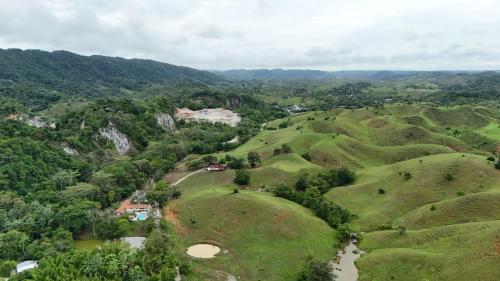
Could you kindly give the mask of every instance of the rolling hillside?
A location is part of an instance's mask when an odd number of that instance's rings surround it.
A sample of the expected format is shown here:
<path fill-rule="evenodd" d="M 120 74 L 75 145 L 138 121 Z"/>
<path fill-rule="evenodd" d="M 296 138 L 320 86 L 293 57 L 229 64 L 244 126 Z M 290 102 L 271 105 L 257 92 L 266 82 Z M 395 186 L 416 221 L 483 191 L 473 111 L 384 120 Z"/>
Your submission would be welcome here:
<path fill-rule="evenodd" d="M 257 151 L 263 159 L 261 166 L 251 169 L 251 186 L 271 188 L 282 182 L 292 187 L 301 172 L 315 174 L 332 168 L 347 167 L 357 172 L 357 179 L 354 184 L 332 189 L 324 196 L 359 216 L 351 224 L 353 230 L 363 234 L 360 247 L 367 252 L 357 263 L 362 280 L 493 280 L 500 275 L 497 265 L 500 261 L 498 249 L 500 233 L 500 172 L 487 157 L 495 155 L 500 133 L 498 111 L 487 107 L 473 106 L 438 107 L 423 105 L 395 105 L 382 108 L 366 108 L 354 110 L 339 109 L 323 112 L 309 112 L 270 122 L 263 131 L 243 145 L 230 152 L 235 156 L 245 157 L 249 151 Z M 291 148 L 291 153 L 274 155 L 272 151 L 284 144 Z M 311 160 L 305 160 L 306 153 Z"/>
<path fill-rule="evenodd" d="M 232 180 L 234 176 L 232 171 L 212 174 L 199 173 L 188 178 L 177 186 L 183 193 L 181 198 L 170 203 L 166 210 L 166 218 L 172 225 L 176 235 L 178 255 L 185 256 L 185 248 L 198 243 L 210 243 L 220 247 L 224 253 L 215 258 L 206 260 L 196 259 L 192 263 L 195 274 L 189 277 L 195 280 L 226 280 L 228 273 L 237 276 L 242 280 L 268 280 L 273 281 L 294 280 L 305 259 L 310 256 L 326 261 L 335 256 L 336 232 L 323 221 L 313 215 L 311 211 L 299 205 L 264 192 L 244 191 L 234 194 Z"/>

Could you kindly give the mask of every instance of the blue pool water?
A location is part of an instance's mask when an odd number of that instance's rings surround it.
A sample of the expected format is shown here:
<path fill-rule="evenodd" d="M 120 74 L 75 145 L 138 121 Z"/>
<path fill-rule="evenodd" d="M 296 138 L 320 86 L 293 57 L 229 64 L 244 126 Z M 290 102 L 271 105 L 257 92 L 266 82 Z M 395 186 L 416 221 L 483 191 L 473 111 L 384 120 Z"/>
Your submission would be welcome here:
<path fill-rule="evenodd" d="M 147 219 L 148 215 L 145 213 L 138 213 L 136 216 L 136 220 L 141 221 L 143 221 Z"/>

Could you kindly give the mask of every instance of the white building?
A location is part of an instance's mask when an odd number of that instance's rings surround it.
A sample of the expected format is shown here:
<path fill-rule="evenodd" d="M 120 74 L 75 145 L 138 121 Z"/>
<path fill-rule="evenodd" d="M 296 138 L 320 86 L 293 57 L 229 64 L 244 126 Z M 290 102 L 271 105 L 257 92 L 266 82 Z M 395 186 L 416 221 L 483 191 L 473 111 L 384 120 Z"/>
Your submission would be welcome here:
<path fill-rule="evenodd" d="M 29 270 L 38 267 L 38 262 L 35 260 L 28 260 L 20 263 L 16 266 L 16 271 L 18 274 L 26 270 Z"/>

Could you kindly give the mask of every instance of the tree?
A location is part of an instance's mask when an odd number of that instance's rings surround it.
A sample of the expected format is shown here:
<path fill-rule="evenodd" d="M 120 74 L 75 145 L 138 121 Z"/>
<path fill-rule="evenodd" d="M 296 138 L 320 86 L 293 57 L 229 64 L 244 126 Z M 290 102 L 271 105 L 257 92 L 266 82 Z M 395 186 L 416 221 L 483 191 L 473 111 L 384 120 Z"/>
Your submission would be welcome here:
<path fill-rule="evenodd" d="M 26 248 L 30 241 L 29 237 L 24 233 L 20 232 L 16 230 L 12 230 L 5 233 L 0 234 L 0 258 L 3 259 L 17 260 L 25 255 Z"/>
<path fill-rule="evenodd" d="M 254 151 L 250 151 L 249 153 L 248 151 L 247 159 L 250 164 L 251 167 L 254 168 L 261 164 L 261 160 L 259 155 L 258 153 Z"/>
<path fill-rule="evenodd" d="M 356 178 L 356 174 L 354 174 L 354 172 L 346 168 L 341 168 L 341 169 L 337 171 L 337 178 L 336 183 L 338 186 L 347 185 L 353 183 Z"/>
<path fill-rule="evenodd" d="M 61 190 L 67 186 L 71 186 L 72 185 L 76 182 L 76 178 L 80 176 L 81 175 L 77 172 L 79 171 L 69 170 L 61 170 L 52 176 L 53 184 Z"/>
<path fill-rule="evenodd" d="M 234 180 L 235 183 L 239 185 L 246 185 L 249 183 L 250 179 L 250 173 L 247 171 L 242 169 L 238 169 L 235 173 L 236 174 Z"/>
<path fill-rule="evenodd" d="M 304 191 L 309 186 L 308 173 L 302 172 L 300 174 L 299 172 L 299 177 L 295 185 L 296 189 L 300 191 Z"/>
<path fill-rule="evenodd" d="M 208 164 L 215 163 L 217 162 L 217 158 L 213 155 L 205 155 L 204 157 L 203 155 L 202 161 Z"/>
<path fill-rule="evenodd" d="M 495 164 L 495 168 L 498 169 L 500 169 L 500 158 Z"/>
<path fill-rule="evenodd" d="M 244 165 L 244 159 L 242 158 L 230 158 L 232 159 L 228 162 L 228 166 L 232 169 L 243 169 Z"/>
<path fill-rule="evenodd" d="M 98 222 L 97 227 L 97 234 L 99 238 L 106 239 L 115 239 L 121 237 L 125 232 L 125 231 L 122 227 L 119 222 L 119 219 L 115 217 L 106 217 L 108 218 L 103 218 Z"/>
<path fill-rule="evenodd" d="M 177 263 L 176 259 L 172 254 L 172 243 L 167 233 L 161 228 L 156 228 L 151 232 L 146 241 L 144 247 L 142 261 L 146 273 L 158 273 L 161 269 L 170 268 L 174 268 Z"/>
<path fill-rule="evenodd" d="M 62 198 L 65 202 L 69 202 L 76 199 L 81 200 L 87 199 L 91 201 L 95 201 L 97 200 L 100 193 L 99 188 L 96 186 L 91 184 L 85 183 L 80 183 L 78 184 L 73 186 L 69 186 L 63 191 L 62 192 Z"/>
<path fill-rule="evenodd" d="M 310 259 L 303 268 L 299 275 L 298 281 L 332 281 L 336 278 L 329 263 Z"/>
<path fill-rule="evenodd" d="M 74 201 L 69 205 L 59 210 L 58 214 L 58 218 L 60 225 L 69 230 L 75 234 L 87 227 L 89 222 L 87 218 L 88 210 L 96 208 L 96 203 L 94 202 L 83 200 L 85 201 Z"/>
<path fill-rule="evenodd" d="M 12 260 L 5 260 L 0 262 L 0 277 L 5 277 L 5 278 L 9 277 L 16 267 L 17 262 Z"/>

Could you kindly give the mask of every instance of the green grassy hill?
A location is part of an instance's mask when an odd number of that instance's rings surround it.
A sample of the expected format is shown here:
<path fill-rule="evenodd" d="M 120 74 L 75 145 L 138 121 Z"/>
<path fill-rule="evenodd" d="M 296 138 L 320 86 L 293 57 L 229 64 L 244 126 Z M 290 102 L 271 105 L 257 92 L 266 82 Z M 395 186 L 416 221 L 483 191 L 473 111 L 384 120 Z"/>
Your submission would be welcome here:
<path fill-rule="evenodd" d="M 451 153 L 429 156 L 389 165 L 362 170 L 359 174 L 359 179 L 355 185 L 332 189 L 326 196 L 338 204 L 358 214 L 360 218 L 354 222 L 355 228 L 364 231 L 377 229 L 385 225 L 391 225 L 395 220 L 411 211 L 424 206 L 434 204 L 441 201 L 456 198 L 459 190 L 468 195 L 477 192 L 483 192 L 500 187 L 500 171 L 496 170 L 484 157 L 470 154 Z M 411 178 L 406 180 L 403 175 L 404 171 L 411 173 Z M 379 194 L 379 189 L 385 190 L 385 194 Z M 452 175 L 453 179 L 447 179 L 448 174 Z"/>
<path fill-rule="evenodd" d="M 194 259 L 192 263 L 195 273 L 191 278 L 200 278 L 204 280 L 226 280 L 227 272 L 239 277 L 243 280 L 293 280 L 308 255 L 327 261 L 335 256 L 336 233 L 323 221 L 312 214 L 309 210 L 287 200 L 275 197 L 267 193 L 243 190 L 233 195 L 232 172 L 221 173 L 203 173 L 194 175 L 179 185 L 183 193 L 181 198 L 170 203 L 169 207 L 175 218 L 168 216 L 170 221 L 175 220 L 178 253 L 188 258 L 184 253 L 189 246 L 203 242 L 218 245 L 222 253 L 213 259 L 205 260 Z"/>
<path fill-rule="evenodd" d="M 360 245 L 361 248 L 369 252 L 356 262 L 360 270 L 360 276 L 359 281 L 406 280 L 411 281 L 434 280 L 497 280 L 500 275 L 500 225 L 500 220 L 488 222 L 459 224 L 407 232 L 403 235 L 399 235 L 396 231 L 383 231 L 373 232 L 365 235 Z"/>
<path fill-rule="evenodd" d="M 244 158 L 250 150 L 258 152 L 262 159 L 262 165 L 249 170 L 251 174 L 250 186 L 255 190 L 262 187 L 269 190 L 281 182 L 293 187 L 300 173 L 307 172 L 311 175 L 344 166 L 355 171 L 358 179 L 352 185 L 333 188 L 324 196 L 358 216 L 350 223 L 353 230 L 363 233 L 360 248 L 368 252 L 358 262 L 361 280 L 493 280 L 500 275 L 498 267 L 500 252 L 500 170 L 495 169 L 493 162 L 488 160 L 500 139 L 500 130 L 497 111 L 489 108 L 468 106 L 443 108 L 423 105 L 401 105 L 382 108 L 366 108 L 354 110 L 336 109 L 330 111 L 302 113 L 265 124 L 266 129 L 228 154 Z M 208 179 L 201 174 L 182 184 L 188 194 L 176 207 L 189 216 L 180 218 L 182 224 L 189 226 L 189 243 L 209 240 L 218 235 L 227 235 L 227 245 L 242 252 L 247 251 L 234 238 L 243 226 L 237 223 L 257 223 L 254 219 L 263 218 L 256 212 L 251 220 L 244 214 L 235 219 L 236 213 L 251 206 L 272 214 L 284 207 L 285 201 L 252 191 L 231 195 L 232 170 Z M 259 243 L 267 238 L 274 243 L 283 238 L 285 225 L 277 224 L 247 234 Z M 309 245 L 309 237 L 299 241 L 308 247 L 301 251 L 306 254 L 313 248 L 321 258 L 328 257 L 323 251 L 324 233 L 320 231 L 317 245 Z M 202 265 L 210 268 L 221 267 L 228 271 L 246 272 L 235 265 L 213 260 Z M 254 281 L 256 276 L 268 281 L 264 274 L 249 272 L 241 278 Z M 291 153 L 274 155 L 273 151 L 285 144 L 291 148 Z M 191 224 L 190 219 L 200 217 L 211 222 L 203 225 Z M 298 225 L 292 235 L 310 235 Z M 275 268 L 276 275 L 284 264 L 267 262 Z M 236 230 L 221 230 L 219 223 L 233 226 Z M 281 241 L 277 247 L 284 251 L 291 245 Z M 295 213 L 293 220 L 303 225 L 299 215 Z M 297 257 L 298 252 L 289 247 L 290 256 Z M 265 259 L 273 257 L 254 252 L 252 256 L 261 256 Z M 274 223 L 266 219 L 258 224 L 266 225 Z M 407 230 L 400 235 L 397 227 L 403 227 Z M 316 219 L 311 216 L 306 221 L 312 224 Z"/>

